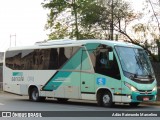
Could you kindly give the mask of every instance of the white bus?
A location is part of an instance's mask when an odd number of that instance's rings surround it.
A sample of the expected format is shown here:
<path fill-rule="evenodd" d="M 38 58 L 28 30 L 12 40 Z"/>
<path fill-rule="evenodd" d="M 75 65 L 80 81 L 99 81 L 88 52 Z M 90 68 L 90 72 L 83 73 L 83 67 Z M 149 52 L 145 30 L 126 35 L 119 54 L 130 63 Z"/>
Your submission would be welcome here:
<path fill-rule="evenodd" d="M 5 60 L 3 65 L 3 69 L 4 91 L 5 91 L 21 95 L 28 95 L 30 100 L 34 101 L 38 101 L 45 100 L 46 97 L 51 97 L 55 98 L 59 101 L 66 101 L 69 99 L 76 99 L 93 100 L 97 101 L 98 105 L 110 107 L 116 102 L 121 103 L 127 103 L 133 106 L 137 106 L 141 102 L 146 101 L 150 102 L 156 100 L 157 88 L 157 84 L 153 70 L 151 64 L 147 55 L 145 51 L 140 47 L 136 45 L 129 43 L 119 42 L 104 40 L 62 40 L 56 41 L 47 42 L 35 44 L 34 46 L 22 47 L 9 48 L 5 53 Z"/>

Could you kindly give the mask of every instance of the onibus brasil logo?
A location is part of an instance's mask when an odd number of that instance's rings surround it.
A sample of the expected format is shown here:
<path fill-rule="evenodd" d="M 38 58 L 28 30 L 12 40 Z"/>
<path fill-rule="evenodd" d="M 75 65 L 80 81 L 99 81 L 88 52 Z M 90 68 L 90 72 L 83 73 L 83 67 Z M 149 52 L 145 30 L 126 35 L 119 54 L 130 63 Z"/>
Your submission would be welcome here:
<path fill-rule="evenodd" d="M 12 75 L 12 81 L 24 81 L 24 79 L 23 72 L 13 72 Z"/>

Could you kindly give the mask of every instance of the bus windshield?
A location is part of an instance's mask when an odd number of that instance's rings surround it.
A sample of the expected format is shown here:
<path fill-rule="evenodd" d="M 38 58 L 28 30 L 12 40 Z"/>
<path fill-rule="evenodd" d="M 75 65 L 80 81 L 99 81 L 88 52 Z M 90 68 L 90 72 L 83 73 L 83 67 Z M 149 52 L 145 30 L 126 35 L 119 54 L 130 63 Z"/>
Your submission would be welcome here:
<path fill-rule="evenodd" d="M 149 77 L 153 77 L 154 75 L 154 74 L 149 58 L 144 50 L 142 49 L 127 47 L 123 47 L 117 46 L 115 47 L 119 57 L 122 67 L 123 71 L 129 73 L 136 75 L 134 76 Z"/>

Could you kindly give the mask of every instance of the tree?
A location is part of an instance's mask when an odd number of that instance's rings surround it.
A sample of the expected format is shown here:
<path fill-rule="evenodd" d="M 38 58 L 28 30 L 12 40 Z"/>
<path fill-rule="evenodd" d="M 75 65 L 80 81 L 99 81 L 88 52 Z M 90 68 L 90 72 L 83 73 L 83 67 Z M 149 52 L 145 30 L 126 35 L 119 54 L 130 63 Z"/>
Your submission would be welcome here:
<path fill-rule="evenodd" d="M 93 37 L 92 38 L 100 37 L 104 36 L 112 38 L 112 35 L 108 35 L 109 31 L 113 31 L 114 30 L 119 32 L 123 34 L 129 38 L 129 36 L 126 32 L 126 27 L 127 23 L 129 22 L 129 18 L 131 21 L 131 16 L 133 19 L 133 17 L 132 13 L 134 12 L 129 11 L 129 4 L 124 2 L 121 1 L 123 0 L 114 0 L 113 5 L 110 0 L 103 0 L 105 4 L 105 7 L 102 3 L 102 0 L 49 0 L 51 1 L 45 0 L 45 4 L 44 2 L 42 7 L 50 9 L 50 13 L 48 16 L 47 29 L 55 29 L 55 25 L 59 16 L 65 11 L 68 15 L 70 11 L 71 12 L 69 21 L 75 21 L 71 24 L 67 26 L 73 28 L 71 34 L 70 33 L 70 38 L 76 36 L 77 39 L 81 38 L 85 38 L 86 34 L 86 30 L 89 35 Z M 97 37 L 98 34 L 102 34 L 98 36 Z M 111 7 L 112 5 L 112 10 L 111 11 Z M 125 27 L 122 28 L 122 26 L 125 26 Z M 95 32 L 95 36 L 94 34 L 93 32 Z M 130 40 L 132 40 L 131 37 Z"/>
<path fill-rule="evenodd" d="M 140 45 L 140 42 L 138 39 L 134 39 L 128 32 L 128 26 L 136 20 L 140 18 L 141 18 L 142 14 L 140 14 L 134 13 L 130 6 L 129 2 L 124 2 L 124 0 L 45 0 L 43 4 L 43 7 L 48 9 L 51 11 L 48 15 L 48 21 L 46 25 L 46 28 L 51 30 L 51 34 L 49 34 L 50 39 L 61 38 L 66 38 L 64 37 L 80 39 L 91 38 L 108 39 L 112 39 L 113 30 L 116 34 L 124 35 L 123 36 L 128 39 L 125 39 L 128 41 L 135 44 Z M 144 48 L 151 54 L 149 50 L 144 47 L 147 45 L 141 45 Z M 140 30 L 136 32 L 140 33 Z"/>
<path fill-rule="evenodd" d="M 149 9 L 148 12 L 149 15 L 150 13 L 150 22 L 149 20 L 150 24 L 152 22 L 154 25 L 157 24 L 156 27 L 155 34 L 157 30 L 157 33 L 154 38 L 156 45 L 157 43 L 158 51 L 158 58 L 160 62 L 160 22 L 158 18 L 160 17 L 160 13 L 159 15 L 160 9 L 159 10 L 160 6 L 160 0 L 151 0 L 153 1 L 149 0 L 146 0 L 146 3 L 149 4 L 147 8 L 145 9 Z"/>
<path fill-rule="evenodd" d="M 52 33 L 49 34 L 49 40 L 59 39 L 63 39 L 67 36 L 69 36 L 69 32 L 67 28 L 69 27 L 64 25 L 63 25 L 59 22 L 57 22 L 53 28 L 54 29 Z"/>
<path fill-rule="evenodd" d="M 128 24 L 133 21 L 137 17 L 130 8 L 129 3 L 125 2 L 121 0 L 45 0 L 44 4 L 43 2 L 43 7 L 46 8 L 50 9 L 50 13 L 48 16 L 48 20 L 46 28 L 49 29 L 55 29 L 55 25 L 58 20 L 59 23 L 59 21 L 58 17 L 64 12 L 66 12 L 66 14 L 70 14 L 70 19 L 64 22 L 73 21 L 71 22 L 73 23 L 68 25 L 68 29 L 70 26 L 72 29 L 72 33 L 71 31 L 70 37 L 76 36 L 77 39 L 82 38 L 84 33 L 86 37 L 86 30 L 89 35 L 91 31 L 91 33 L 93 38 L 97 36 L 98 32 L 102 34 L 98 37 L 103 36 L 110 37 L 110 39 L 113 39 L 112 34 L 108 35 L 108 34 L 111 30 L 113 35 L 113 30 L 125 35 L 125 36 L 129 38 L 131 42 L 135 42 L 127 33 L 126 29 Z M 93 32 L 97 33 L 96 36 L 93 36 Z"/>
<path fill-rule="evenodd" d="M 119 33 L 123 35 L 127 38 L 127 41 L 133 43 L 142 47 L 146 50 L 147 50 L 154 60 L 156 60 L 155 56 L 152 53 L 149 48 L 150 48 L 149 44 L 147 39 L 143 40 L 144 41 L 142 45 L 140 39 L 137 39 L 133 38 L 129 33 L 128 35 L 128 31 L 127 27 L 136 20 L 141 18 L 143 14 L 141 13 L 134 13 L 129 4 L 130 3 L 125 2 L 121 0 L 97 0 L 100 6 L 99 8 L 93 7 L 87 7 L 87 8 L 84 12 L 81 20 L 83 24 L 84 27 L 87 26 L 90 28 L 92 28 L 96 26 L 98 26 L 101 31 L 110 31 L 114 30 L 114 31 Z M 147 25 L 143 24 L 138 24 L 134 26 L 135 32 L 135 33 L 139 33 L 143 34 L 143 38 L 145 38 L 149 33 L 150 29 Z M 152 34 L 154 37 L 154 33 L 153 31 L 150 35 Z M 95 9 L 90 9 L 92 8 L 97 8 Z M 88 12 L 91 11 L 93 12 Z M 109 33 L 111 32 L 106 32 Z M 113 33 L 112 31 L 111 33 Z M 98 13 L 99 12 L 101 13 Z M 95 17 L 92 17 L 93 16 Z M 112 24 L 114 25 L 111 25 Z"/>
<path fill-rule="evenodd" d="M 61 21 L 62 22 L 68 22 L 69 20 L 68 27 L 69 27 L 73 28 L 71 29 L 73 30 L 69 30 L 71 34 L 70 35 L 69 37 L 71 37 L 75 36 L 77 38 L 75 39 L 80 39 L 81 34 L 80 31 L 81 31 L 79 27 L 80 26 L 79 24 L 80 18 L 80 14 L 82 11 L 85 5 L 86 6 L 92 4 L 94 4 L 94 0 L 86 0 L 88 1 L 84 0 L 44 0 L 44 3 L 42 3 L 43 7 L 50 10 L 50 13 L 48 15 L 48 20 L 46 25 L 46 29 L 48 29 L 52 30 L 56 28 L 54 27 L 56 23 L 57 22 Z M 62 16 L 63 13 L 65 13 L 69 15 L 70 17 L 67 21 L 65 17 L 66 16 Z M 62 17 L 59 17 L 60 16 Z"/>
<path fill-rule="evenodd" d="M 83 11 L 84 16 L 82 16 L 82 23 L 84 23 L 84 26 L 89 25 L 87 26 L 92 27 L 96 25 L 100 27 L 98 28 L 103 31 L 111 31 L 114 30 L 114 31 L 119 33 L 122 34 L 128 38 L 130 42 L 138 44 L 138 41 L 136 41 L 130 37 L 130 36 L 127 32 L 127 26 L 136 19 L 140 17 L 142 15 L 140 14 L 136 15 L 130 7 L 129 3 L 125 2 L 122 0 L 98 0 L 99 6 L 101 7 L 94 9 L 90 9 L 90 7 L 87 7 L 87 10 Z M 89 22 L 88 18 L 94 18 L 89 16 L 94 16 L 97 18 L 90 21 Z M 89 10 L 94 11 L 88 13 Z M 97 16 L 96 14 L 97 12 Z M 108 33 L 110 32 L 106 32 Z M 112 31 L 111 33 L 113 33 Z M 111 25 L 112 24 L 114 25 Z"/>

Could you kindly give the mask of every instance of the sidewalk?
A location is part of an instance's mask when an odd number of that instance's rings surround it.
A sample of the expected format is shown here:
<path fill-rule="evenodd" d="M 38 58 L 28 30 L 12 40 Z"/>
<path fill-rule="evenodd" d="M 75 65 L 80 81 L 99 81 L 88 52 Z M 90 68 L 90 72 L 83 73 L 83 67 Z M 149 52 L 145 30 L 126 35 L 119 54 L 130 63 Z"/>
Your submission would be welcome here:
<path fill-rule="evenodd" d="M 157 102 L 144 102 L 140 104 L 152 105 L 155 105 L 160 106 L 160 101 L 155 101 Z"/>

